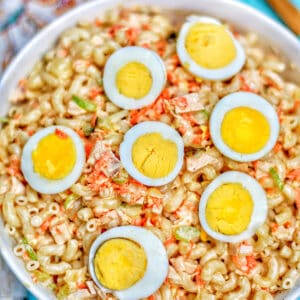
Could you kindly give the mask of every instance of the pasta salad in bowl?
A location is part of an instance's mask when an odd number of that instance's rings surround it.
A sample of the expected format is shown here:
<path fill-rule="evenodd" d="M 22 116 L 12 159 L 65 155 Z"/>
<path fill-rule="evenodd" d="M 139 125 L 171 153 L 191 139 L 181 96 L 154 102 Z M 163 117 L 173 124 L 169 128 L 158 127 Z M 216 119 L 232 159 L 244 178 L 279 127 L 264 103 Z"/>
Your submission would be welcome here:
<path fill-rule="evenodd" d="M 0 84 L 1 97 L 0 160 L 0 249 L 5 259 L 22 282 L 40 299 L 225 299 L 296 299 L 300 265 L 300 86 L 295 75 L 300 64 L 294 51 L 300 50 L 295 39 L 283 28 L 243 5 L 221 0 L 211 0 L 197 3 L 175 1 L 172 6 L 163 1 L 136 1 L 120 7 L 117 1 L 97 1 L 84 5 L 65 15 L 41 32 L 12 63 Z M 242 16 L 257 19 L 253 28 L 242 22 Z M 272 31 L 278 35 L 273 44 L 279 51 L 264 41 L 263 37 L 272 41 Z"/>

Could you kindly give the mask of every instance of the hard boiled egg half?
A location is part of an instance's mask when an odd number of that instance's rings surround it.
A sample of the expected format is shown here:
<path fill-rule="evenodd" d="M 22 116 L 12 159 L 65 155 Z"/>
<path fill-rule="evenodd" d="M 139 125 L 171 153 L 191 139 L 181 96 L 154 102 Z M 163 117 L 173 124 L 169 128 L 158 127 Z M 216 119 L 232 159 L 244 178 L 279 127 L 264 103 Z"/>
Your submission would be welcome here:
<path fill-rule="evenodd" d="M 145 229 L 134 226 L 121 226 L 109 230 L 102 234 L 96 239 L 91 247 L 89 255 L 89 269 L 94 282 L 98 285 L 100 289 L 113 294 L 119 299 L 124 300 L 135 300 L 147 297 L 154 293 L 163 284 L 168 272 L 168 258 L 164 247 L 161 241 L 151 232 Z"/>
<path fill-rule="evenodd" d="M 265 193 L 263 189 L 255 179 L 245 173 L 234 171 L 230 171 L 222 174 L 212 181 L 207 187 L 201 197 L 199 205 L 199 216 L 201 224 L 209 236 L 221 241 L 235 243 L 245 240 L 251 237 L 264 222 L 267 216 L 267 201 Z"/>
<path fill-rule="evenodd" d="M 225 80 L 231 77 L 240 71 L 244 64 L 246 56 L 242 47 L 229 30 L 217 20 L 213 18 L 204 16 L 189 16 L 181 28 L 177 42 L 177 53 L 181 62 L 181 64 L 193 74 L 201 78 L 212 80 Z"/>
<path fill-rule="evenodd" d="M 270 103 L 263 98 L 253 93 L 243 92 L 237 92 L 229 95 L 220 100 L 213 109 L 210 119 L 210 133 L 213 143 L 222 154 L 234 160 L 242 162 L 253 161 L 259 159 L 267 154 L 274 147 L 278 137 L 280 128 L 277 113 Z"/>
<path fill-rule="evenodd" d="M 184 148 L 184 144 L 182 139 L 178 132 L 167 124 L 160 122 L 148 121 L 150 122 L 143 122 L 133 127 L 125 134 L 124 139 L 120 146 L 120 156 L 122 164 L 130 175 L 138 181 L 149 186 L 160 186 L 168 183 L 175 179 L 181 169 L 183 164 Z"/>
<path fill-rule="evenodd" d="M 79 136 L 70 128 L 62 126 L 50 126 L 39 131 L 30 138 L 24 147 L 21 160 L 21 169 L 26 180 L 33 189 L 44 194 L 54 194 L 66 190 L 77 181 L 81 174 L 85 163 L 85 153 L 84 146 Z"/>
<path fill-rule="evenodd" d="M 116 51 L 111 55 L 105 65 L 103 77 L 103 84 L 105 92 L 109 99 L 115 104 L 121 108 L 131 110 L 140 108 L 152 104 L 160 94 L 166 82 L 166 70 L 163 62 L 159 56 L 155 52 L 142 47 L 133 46 L 129 46 Z"/>

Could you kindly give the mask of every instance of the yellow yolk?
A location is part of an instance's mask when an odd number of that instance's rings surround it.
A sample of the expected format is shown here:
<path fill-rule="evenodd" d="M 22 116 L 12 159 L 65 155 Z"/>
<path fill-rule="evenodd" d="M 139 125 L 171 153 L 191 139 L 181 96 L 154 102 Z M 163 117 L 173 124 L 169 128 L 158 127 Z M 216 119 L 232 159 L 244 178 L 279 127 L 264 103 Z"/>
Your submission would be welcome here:
<path fill-rule="evenodd" d="M 98 250 L 95 257 L 94 262 L 96 276 L 103 286 L 113 290 L 121 290 L 129 288 L 142 278 L 145 272 L 147 264 L 147 259 L 143 248 L 134 242 L 126 239 L 119 238 L 115 238 L 104 243 Z"/>
<path fill-rule="evenodd" d="M 49 134 L 49 135 L 40 140 L 36 148 L 32 154 L 32 158 L 34 167 L 34 171 L 43 177 L 48 179 L 55 180 L 61 179 L 67 176 L 72 170 L 75 164 L 76 160 L 76 150 L 73 142 L 71 138 L 67 136 L 65 137 L 60 137 L 55 134 Z"/>
<path fill-rule="evenodd" d="M 150 72 L 147 67 L 143 64 L 138 62 L 129 62 L 119 70 L 116 77 L 116 85 L 120 93 L 125 96 L 131 98 L 138 100 L 146 96 L 149 92 L 152 86 L 152 77 Z"/>
<path fill-rule="evenodd" d="M 161 178 L 166 176 L 173 171 L 178 159 L 178 152 L 176 144 L 173 141 L 165 139 L 158 133 L 148 133 L 138 138 L 135 142 L 132 149 L 132 159 L 135 166 L 138 170 L 140 172 L 144 175 L 151 178 Z"/>
<path fill-rule="evenodd" d="M 270 126 L 268 121 L 264 115 L 258 111 L 254 109 L 246 107 L 237 107 L 227 112 L 225 115 L 221 125 L 221 132 L 222 138 L 225 144 L 233 150 L 237 152 L 245 154 L 249 154 L 254 153 L 262 149 L 267 143 L 270 137 Z"/>
<path fill-rule="evenodd" d="M 239 183 L 227 183 L 218 187 L 210 196 L 207 203 L 206 210 L 206 217 L 208 225 L 214 230 L 220 233 L 227 235 L 234 235 L 242 233 L 247 227 L 250 222 L 253 210 L 253 202 L 250 193 Z"/>
<path fill-rule="evenodd" d="M 233 40 L 229 34 L 226 30 L 224 26 L 215 24 L 197 23 L 191 27 L 187 35 L 185 42 L 185 46 L 188 53 L 195 62 L 199 65 L 205 68 L 211 69 L 215 69 L 222 68 L 230 64 L 235 58 L 237 54 L 236 48 L 234 44 Z"/>

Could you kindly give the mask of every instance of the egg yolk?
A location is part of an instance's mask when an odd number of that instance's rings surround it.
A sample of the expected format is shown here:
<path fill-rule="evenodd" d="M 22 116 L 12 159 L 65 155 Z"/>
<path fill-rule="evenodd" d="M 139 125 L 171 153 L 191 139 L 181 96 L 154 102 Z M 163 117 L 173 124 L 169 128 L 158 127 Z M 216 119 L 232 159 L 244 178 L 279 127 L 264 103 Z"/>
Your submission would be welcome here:
<path fill-rule="evenodd" d="M 152 86 L 152 77 L 150 72 L 147 67 L 143 64 L 138 62 L 129 62 L 119 70 L 116 77 L 116 85 L 120 93 L 128 98 L 132 98 L 137 100 L 142 98 L 146 96 L 149 92 Z"/>
<path fill-rule="evenodd" d="M 176 144 L 172 141 L 164 138 L 158 133 L 148 133 L 138 138 L 133 145 L 132 152 L 132 159 L 135 166 L 138 170 L 140 172 L 144 175 L 151 178 L 161 178 L 167 176 L 174 168 L 178 159 L 178 152 Z"/>
<path fill-rule="evenodd" d="M 237 54 L 236 48 L 234 44 L 233 40 L 229 34 L 226 30 L 222 25 L 202 23 L 197 23 L 192 26 L 188 32 L 185 42 L 185 46 L 188 53 L 193 60 L 199 65 L 208 69 L 216 69 L 225 67 L 231 63 L 235 58 Z"/>
<path fill-rule="evenodd" d="M 72 170 L 75 164 L 76 160 L 76 150 L 74 144 L 72 140 L 68 135 L 61 137 L 55 134 L 49 134 L 49 135 L 41 139 L 36 148 L 32 153 L 32 158 L 34 169 L 34 171 L 43 177 L 48 179 L 55 180 L 61 179 L 67 176 Z"/>
<path fill-rule="evenodd" d="M 250 222 L 253 210 L 253 202 L 250 193 L 239 183 L 227 183 L 218 187 L 210 196 L 207 203 L 206 210 L 206 219 L 209 226 L 214 230 L 220 233 L 227 235 L 234 235 L 242 233 L 247 227 Z"/>
<path fill-rule="evenodd" d="M 264 115 L 258 111 L 254 109 L 247 107 L 237 107 L 227 112 L 225 115 L 221 125 L 221 132 L 222 138 L 225 144 L 232 149 L 237 152 L 245 154 L 249 154 L 254 153 L 261 150 L 267 143 L 270 137 L 270 126 L 268 121 Z"/>
<path fill-rule="evenodd" d="M 145 272 L 147 264 L 147 259 L 143 248 L 135 242 L 126 239 L 116 238 L 105 242 L 98 250 L 95 256 L 94 262 L 95 272 L 98 279 L 102 285 L 112 290 L 121 290 L 129 288 L 142 278 Z"/>

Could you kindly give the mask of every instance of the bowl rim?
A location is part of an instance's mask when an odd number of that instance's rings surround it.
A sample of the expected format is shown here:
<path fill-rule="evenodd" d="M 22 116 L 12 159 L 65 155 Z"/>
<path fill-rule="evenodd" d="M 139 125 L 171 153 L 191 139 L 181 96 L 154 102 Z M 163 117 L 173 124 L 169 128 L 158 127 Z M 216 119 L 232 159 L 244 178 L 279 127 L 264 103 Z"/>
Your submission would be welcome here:
<path fill-rule="evenodd" d="M 18 67 L 26 57 L 26 54 L 33 49 L 38 48 L 40 40 L 45 40 L 51 33 L 61 26 L 65 28 L 63 25 L 65 21 L 75 17 L 76 22 L 84 17 L 80 10 L 89 11 L 93 11 L 94 8 L 98 9 L 102 6 L 109 5 L 103 10 L 122 4 L 128 7 L 138 4 L 160 6 L 152 3 L 151 0 L 128 0 L 126 4 L 120 0 L 96 0 L 81 4 L 59 17 L 39 31 L 14 58 L 4 72 L 0 80 L 0 95 L 4 94 L 3 98 L 8 99 L 9 94 L 7 89 L 11 89 L 13 79 L 18 73 Z M 6 243 L 0 243 L 0 252 L 4 260 L 19 280 L 33 295 L 39 299 L 56 299 L 54 296 L 49 294 L 49 290 L 38 284 L 33 283 L 28 274 L 21 265 L 19 259 L 14 256 L 8 235 L 5 233 L 2 218 L 0 216 L 0 239 Z M 289 44 L 300 53 L 300 44 L 296 36 L 291 31 L 258 10 L 248 5 L 238 1 L 228 0 L 201 0 L 201 7 L 217 5 L 219 7 L 229 5 L 248 14 L 253 16 L 270 27 L 273 27 L 276 32 L 286 40 L 289 40 Z M 296 300 L 300 293 L 300 287 L 289 292 L 290 300 Z M 195 11 L 198 11 L 193 0 L 186 0 L 183 5 L 189 4 L 194 7 Z M 167 7 L 172 7 L 166 2 L 162 1 L 163 5 L 161 5 L 162 10 Z M 0 116 L 6 113 L 6 109 L 0 111 Z M 55 38 L 58 38 L 61 32 L 54 34 Z M 35 57 L 36 62 L 40 57 Z M 173 1 L 178 4 L 181 1 Z M 44 50 L 39 54 L 45 54 Z M 8 105 L 8 101 L 2 103 Z M 154 2 L 159 4 L 159 1 Z M 300 60 L 298 64 L 300 67 Z"/>

